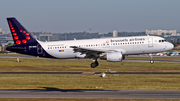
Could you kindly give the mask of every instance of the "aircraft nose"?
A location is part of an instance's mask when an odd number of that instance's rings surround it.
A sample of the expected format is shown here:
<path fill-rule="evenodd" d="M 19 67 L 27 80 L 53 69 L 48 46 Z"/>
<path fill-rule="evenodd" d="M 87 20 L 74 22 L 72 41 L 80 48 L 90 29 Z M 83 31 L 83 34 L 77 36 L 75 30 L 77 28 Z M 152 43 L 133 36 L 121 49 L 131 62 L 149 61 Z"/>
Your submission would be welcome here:
<path fill-rule="evenodd" d="M 167 48 L 170 50 L 174 48 L 174 45 L 172 43 L 168 43 Z"/>

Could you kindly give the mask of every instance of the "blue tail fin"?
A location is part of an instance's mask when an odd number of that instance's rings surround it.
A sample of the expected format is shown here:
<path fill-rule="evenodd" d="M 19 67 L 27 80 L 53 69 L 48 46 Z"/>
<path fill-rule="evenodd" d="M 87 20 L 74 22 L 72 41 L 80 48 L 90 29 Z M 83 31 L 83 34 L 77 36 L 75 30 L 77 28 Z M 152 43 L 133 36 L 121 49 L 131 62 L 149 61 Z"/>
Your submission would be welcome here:
<path fill-rule="evenodd" d="M 11 18 L 7 18 L 7 19 L 9 26 L 12 36 L 13 40 L 14 40 L 14 44 L 22 46 L 24 46 L 28 44 L 37 43 L 36 39 L 34 38 L 33 37 L 20 23 L 16 20 L 17 19 L 13 17 Z"/>
<path fill-rule="evenodd" d="M 7 18 L 7 19 L 9 26 L 14 42 L 15 45 L 7 47 L 6 50 L 13 52 L 15 52 L 23 54 L 38 56 L 43 57 L 48 57 L 53 58 L 52 56 L 47 53 L 36 39 L 34 38 L 33 37 L 20 23 L 15 19 L 17 18 Z"/>

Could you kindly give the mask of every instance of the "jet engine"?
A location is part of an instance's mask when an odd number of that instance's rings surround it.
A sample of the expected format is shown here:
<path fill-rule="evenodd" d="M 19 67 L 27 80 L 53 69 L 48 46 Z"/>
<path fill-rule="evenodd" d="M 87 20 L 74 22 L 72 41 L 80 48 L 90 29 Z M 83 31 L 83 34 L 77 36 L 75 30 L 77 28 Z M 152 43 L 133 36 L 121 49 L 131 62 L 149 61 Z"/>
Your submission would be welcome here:
<path fill-rule="evenodd" d="M 111 53 L 106 53 L 106 57 L 107 61 L 112 62 L 118 62 L 122 61 L 123 56 L 121 52 L 113 52 Z"/>

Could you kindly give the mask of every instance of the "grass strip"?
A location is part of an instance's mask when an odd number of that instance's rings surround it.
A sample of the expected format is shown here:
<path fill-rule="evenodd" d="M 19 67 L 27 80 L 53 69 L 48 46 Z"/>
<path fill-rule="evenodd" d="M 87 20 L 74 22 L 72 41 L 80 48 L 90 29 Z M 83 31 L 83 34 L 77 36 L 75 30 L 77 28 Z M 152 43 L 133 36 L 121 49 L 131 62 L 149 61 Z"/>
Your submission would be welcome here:
<path fill-rule="evenodd" d="M 35 89 L 56 90 L 180 90 L 180 75 L 107 75 L 107 76 L 103 78 L 98 75 L 49 75 L 45 74 L 41 75 L 33 75 L 29 74 L 27 75 L 23 74 L 17 75 L 11 75 L 2 74 L 4 75 L 0 75 L 0 89 Z"/>
<path fill-rule="evenodd" d="M 117 62 L 108 62 L 103 60 L 99 60 L 99 64 L 101 64 L 96 68 L 92 68 L 90 67 L 90 63 L 93 61 L 89 59 L 82 60 L 74 59 L 51 59 L 33 58 L 20 58 L 20 62 L 18 63 L 16 62 L 16 58 L 4 58 L 0 57 L 0 68 L 1 72 L 105 72 L 111 70 L 111 71 L 122 72 L 180 72 L 180 68 L 179 63 L 174 63 L 160 62 L 156 62 L 153 64 L 148 63 L 150 62 L 131 62 L 127 61 Z"/>

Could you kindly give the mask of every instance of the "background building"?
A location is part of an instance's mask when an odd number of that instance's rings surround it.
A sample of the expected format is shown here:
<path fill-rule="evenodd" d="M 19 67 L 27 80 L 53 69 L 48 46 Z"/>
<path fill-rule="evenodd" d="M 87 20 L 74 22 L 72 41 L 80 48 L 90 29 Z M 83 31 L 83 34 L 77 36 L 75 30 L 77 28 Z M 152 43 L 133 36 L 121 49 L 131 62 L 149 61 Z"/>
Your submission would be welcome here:
<path fill-rule="evenodd" d="M 164 30 L 158 29 L 160 30 L 146 30 L 146 34 L 160 35 L 163 35 L 165 37 L 176 36 L 180 36 L 179 32 L 178 34 L 176 30 Z"/>
<path fill-rule="evenodd" d="M 2 32 L 2 28 L 0 28 L 0 32 Z"/>
<path fill-rule="evenodd" d="M 114 30 L 113 33 L 113 37 L 118 37 L 118 34 L 116 30 Z"/>
<path fill-rule="evenodd" d="M 42 41 L 50 41 L 50 37 L 54 35 L 51 34 L 39 34 L 39 40 Z"/>
<path fill-rule="evenodd" d="M 13 39 L 10 37 L 0 37 L 0 45 L 6 45 L 10 43 L 14 43 Z"/>

